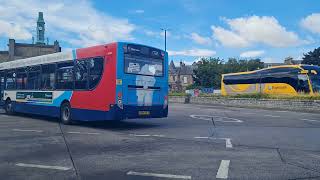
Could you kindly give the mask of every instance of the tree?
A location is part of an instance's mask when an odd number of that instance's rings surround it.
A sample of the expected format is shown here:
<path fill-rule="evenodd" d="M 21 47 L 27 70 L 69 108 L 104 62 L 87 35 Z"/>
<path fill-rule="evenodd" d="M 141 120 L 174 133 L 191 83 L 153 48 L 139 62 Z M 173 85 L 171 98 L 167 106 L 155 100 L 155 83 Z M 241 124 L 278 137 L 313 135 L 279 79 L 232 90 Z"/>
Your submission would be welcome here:
<path fill-rule="evenodd" d="M 197 67 L 194 71 L 194 75 L 195 74 L 193 78 L 195 83 L 195 86 L 206 87 L 215 87 L 220 86 L 220 82 L 223 64 L 223 62 L 221 59 L 217 58 L 202 58 L 198 63 Z"/>
<path fill-rule="evenodd" d="M 220 88 L 221 84 L 221 78 L 222 74 L 239 72 L 250 71 L 260 69 L 264 67 L 264 63 L 259 59 L 241 60 L 239 60 L 235 58 L 229 58 L 227 62 L 224 63 L 224 61 L 218 58 L 203 58 L 197 63 L 197 67 L 194 71 L 194 86 L 188 88 L 197 87 L 209 87 Z"/>
<path fill-rule="evenodd" d="M 320 47 L 318 48 L 313 51 L 311 51 L 306 54 L 303 55 L 305 56 L 301 59 L 303 59 L 302 64 L 318 65 L 320 66 Z"/>

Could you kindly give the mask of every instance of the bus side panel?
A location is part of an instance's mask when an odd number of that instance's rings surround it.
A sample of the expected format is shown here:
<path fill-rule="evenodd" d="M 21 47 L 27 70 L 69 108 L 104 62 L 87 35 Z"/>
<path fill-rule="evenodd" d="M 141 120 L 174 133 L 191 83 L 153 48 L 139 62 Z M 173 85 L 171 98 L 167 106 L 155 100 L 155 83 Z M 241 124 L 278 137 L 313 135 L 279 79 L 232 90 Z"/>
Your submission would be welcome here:
<path fill-rule="evenodd" d="M 116 88 L 116 50 L 117 46 L 115 42 L 106 46 L 98 46 L 90 48 L 78 49 L 76 53 L 78 59 L 98 56 L 102 56 L 105 58 L 104 65 L 104 70 L 103 74 L 99 83 L 95 89 L 91 91 L 74 91 L 71 100 L 71 106 L 73 110 L 73 119 L 80 120 L 97 120 L 114 119 L 114 110 L 110 110 L 110 105 L 115 104 Z"/>
<path fill-rule="evenodd" d="M 298 95 L 297 91 L 291 85 L 284 83 L 264 83 L 266 84 L 261 84 L 263 91 L 264 94 L 287 95 Z"/>

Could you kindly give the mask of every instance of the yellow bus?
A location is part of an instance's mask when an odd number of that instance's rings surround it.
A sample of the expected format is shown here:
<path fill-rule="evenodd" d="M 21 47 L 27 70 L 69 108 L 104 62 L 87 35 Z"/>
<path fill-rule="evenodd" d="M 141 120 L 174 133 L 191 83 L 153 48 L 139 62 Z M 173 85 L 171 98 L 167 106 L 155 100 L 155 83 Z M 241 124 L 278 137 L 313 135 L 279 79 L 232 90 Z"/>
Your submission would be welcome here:
<path fill-rule="evenodd" d="M 221 86 L 221 94 L 224 95 L 250 94 L 251 93 L 275 94 L 286 95 L 298 95 L 299 93 L 303 93 L 312 95 L 316 93 L 320 93 L 320 67 L 311 65 L 286 65 L 282 66 L 279 66 L 257 70 L 255 71 L 235 73 L 225 74 L 222 75 Z"/>

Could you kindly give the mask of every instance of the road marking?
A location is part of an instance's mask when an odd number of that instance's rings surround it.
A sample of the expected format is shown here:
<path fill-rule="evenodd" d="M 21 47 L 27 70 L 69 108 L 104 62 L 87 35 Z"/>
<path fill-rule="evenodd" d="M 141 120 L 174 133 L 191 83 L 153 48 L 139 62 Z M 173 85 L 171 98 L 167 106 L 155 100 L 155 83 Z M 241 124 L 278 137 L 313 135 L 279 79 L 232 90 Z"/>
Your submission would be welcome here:
<path fill-rule="evenodd" d="M 307 119 L 300 119 L 304 121 L 316 122 L 320 122 L 319 120 Z"/>
<path fill-rule="evenodd" d="M 73 134 L 80 134 L 93 135 L 98 135 L 101 133 L 97 133 L 83 132 L 75 132 L 71 131 L 66 133 Z"/>
<path fill-rule="evenodd" d="M 225 140 L 225 144 L 226 142 L 225 146 L 226 144 L 226 148 L 233 148 L 233 146 L 231 142 L 231 138 L 219 138 L 207 137 L 197 136 L 199 137 L 195 137 L 193 138 L 200 139 L 220 139 Z"/>
<path fill-rule="evenodd" d="M 40 132 L 38 133 L 44 132 L 42 130 L 38 130 L 24 129 L 12 129 L 12 131 L 25 132 Z"/>
<path fill-rule="evenodd" d="M 212 121 L 212 117 L 214 121 L 225 122 L 230 123 L 228 122 L 233 123 L 241 123 L 244 121 L 234 118 L 224 117 L 220 116 L 216 116 L 200 115 L 190 115 L 191 118 L 199 119 L 208 121 Z M 224 120 L 225 119 L 227 120 Z"/>
<path fill-rule="evenodd" d="M 214 139 L 211 137 L 207 137 L 197 136 L 199 137 L 195 137 L 193 138 L 200 139 L 212 139 L 210 138 Z"/>
<path fill-rule="evenodd" d="M 217 173 L 216 178 L 222 179 L 226 179 L 228 178 L 228 174 L 229 168 L 230 160 L 221 160 L 221 162 Z"/>
<path fill-rule="evenodd" d="M 264 115 L 265 117 L 269 117 L 278 118 L 282 116 L 269 115 Z"/>
<path fill-rule="evenodd" d="M 233 148 L 233 146 L 231 142 L 231 139 L 229 138 L 224 138 L 226 141 L 226 148 Z"/>
<path fill-rule="evenodd" d="M 131 136 L 140 137 L 165 137 L 165 135 L 155 135 L 141 134 L 130 134 Z"/>
<path fill-rule="evenodd" d="M 56 166 L 39 165 L 35 164 L 29 164 L 21 163 L 17 163 L 16 166 L 25 167 L 31 167 L 36 168 L 49 169 L 62 170 L 64 171 L 72 169 L 70 167 Z"/>
<path fill-rule="evenodd" d="M 138 172 L 130 171 L 126 173 L 128 174 L 127 175 L 143 176 L 152 177 L 166 178 L 177 179 L 189 179 L 189 180 L 193 178 L 190 176 L 179 175 L 165 174 L 150 173 L 146 173 Z"/>

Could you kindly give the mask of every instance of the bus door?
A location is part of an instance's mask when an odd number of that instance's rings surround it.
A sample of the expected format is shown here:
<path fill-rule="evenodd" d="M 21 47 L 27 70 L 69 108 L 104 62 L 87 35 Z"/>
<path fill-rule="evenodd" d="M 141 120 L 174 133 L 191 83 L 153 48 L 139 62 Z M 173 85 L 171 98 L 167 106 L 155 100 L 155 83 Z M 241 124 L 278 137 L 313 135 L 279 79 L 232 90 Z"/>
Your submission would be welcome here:
<path fill-rule="evenodd" d="M 4 72 L 2 71 L 0 71 L 0 106 L 3 106 L 4 104 L 3 96 L 4 92 L 4 87 L 5 85 L 4 80 L 5 80 L 4 76 Z"/>

